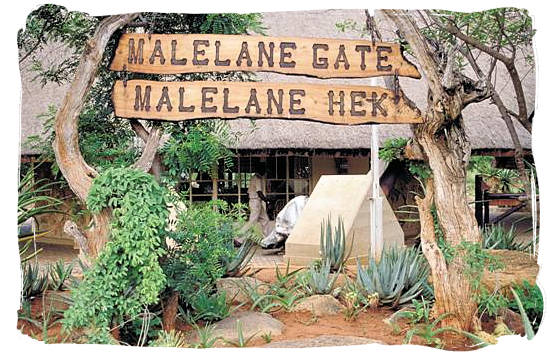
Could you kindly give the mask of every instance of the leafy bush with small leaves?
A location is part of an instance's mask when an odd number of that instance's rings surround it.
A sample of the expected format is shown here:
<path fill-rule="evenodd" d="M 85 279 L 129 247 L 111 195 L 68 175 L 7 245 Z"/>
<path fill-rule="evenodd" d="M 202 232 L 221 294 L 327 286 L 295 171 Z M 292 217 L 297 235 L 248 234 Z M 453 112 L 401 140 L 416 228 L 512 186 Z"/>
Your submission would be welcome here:
<path fill-rule="evenodd" d="M 527 317 L 529 318 L 529 322 L 531 323 L 535 333 L 538 331 L 542 319 L 544 306 L 542 293 L 540 289 L 536 284 L 532 285 L 528 281 L 524 281 L 520 284 L 517 284 L 512 287 L 522 305 Z M 519 313 L 519 306 L 517 301 L 510 301 L 509 308 Z"/>
<path fill-rule="evenodd" d="M 486 287 L 481 287 L 478 296 L 477 294 L 478 310 L 481 315 L 485 313 L 488 315 L 493 317 L 497 315 L 501 309 L 508 307 L 508 300 L 500 291 L 496 291 L 492 292 L 488 291 Z"/>
<path fill-rule="evenodd" d="M 399 137 L 385 140 L 379 152 L 380 159 L 389 163 L 390 162 L 396 159 L 402 159 L 404 150 L 409 140 L 408 138 Z"/>
<path fill-rule="evenodd" d="M 379 262 L 375 262 L 374 259 L 370 259 L 368 266 L 364 268 L 358 263 L 357 282 L 361 289 L 368 294 L 378 294 L 381 305 L 388 305 L 395 307 L 411 302 L 415 298 L 422 296 L 426 297 L 430 297 L 429 287 L 427 280 L 430 271 L 426 260 L 421 252 L 415 248 L 385 248 L 382 252 Z"/>
<path fill-rule="evenodd" d="M 169 233 L 169 237 L 175 242 L 176 247 L 167 247 L 167 254 L 162 261 L 162 266 L 167 278 L 169 288 L 179 292 L 182 300 L 189 304 L 201 291 L 207 294 L 212 293 L 216 280 L 226 275 L 227 260 L 234 259 L 236 252 L 233 245 L 233 241 L 238 225 L 235 221 L 241 217 L 235 209 L 222 200 L 218 200 L 203 204 L 194 204 L 178 216 L 176 231 Z"/>
<path fill-rule="evenodd" d="M 47 274 L 41 274 L 38 264 L 33 265 L 33 264 L 29 262 L 22 265 L 23 269 L 22 270 L 23 275 L 22 280 L 22 297 L 23 301 L 28 301 L 35 297 L 40 295 L 47 289 L 48 283 L 48 278 Z"/>
<path fill-rule="evenodd" d="M 320 245 L 321 259 L 324 264 L 328 264 L 331 271 L 336 271 L 340 270 L 348 259 L 351 251 L 351 247 L 346 255 L 346 237 L 343 219 L 339 216 L 338 221 L 338 225 L 333 230 L 331 222 L 330 214 L 326 222 L 323 220 L 321 227 Z"/>
<path fill-rule="evenodd" d="M 94 179 L 87 201 L 90 212 L 97 213 L 111 207 L 112 217 L 110 239 L 101 251 L 92 267 L 85 272 L 83 281 L 72 291 L 73 305 L 64 313 L 64 328 L 70 330 L 75 328 L 92 326 L 107 331 L 113 323 L 120 323 L 124 317 L 135 317 L 147 305 L 156 303 L 165 285 L 165 276 L 159 263 L 159 258 L 164 252 L 161 243 L 168 215 L 166 190 L 157 184 L 152 175 L 137 170 L 122 168 L 110 168 Z"/>

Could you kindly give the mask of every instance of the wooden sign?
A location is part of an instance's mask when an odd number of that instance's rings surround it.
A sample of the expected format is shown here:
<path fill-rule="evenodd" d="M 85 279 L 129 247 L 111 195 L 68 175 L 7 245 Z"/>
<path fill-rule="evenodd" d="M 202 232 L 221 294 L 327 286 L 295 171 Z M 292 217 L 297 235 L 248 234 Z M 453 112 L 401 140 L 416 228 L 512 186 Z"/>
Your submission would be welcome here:
<path fill-rule="evenodd" d="M 163 74 L 239 71 L 265 71 L 306 75 L 324 78 L 335 77 L 345 78 L 396 75 L 416 78 L 420 78 L 420 74 L 415 66 L 404 58 L 399 44 L 357 40 L 307 38 L 294 38 L 236 35 L 194 34 L 123 34 L 119 41 L 115 56 L 111 65 L 111 70 Z"/>
<path fill-rule="evenodd" d="M 126 82 L 116 81 L 113 93 L 115 112 L 117 117 L 176 121 L 207 118 L 217 118 L 230 119 L 242 117 L 255 118 L 268 118 L 317 121 L 327 123 L 349 125 L 372 123 L 418 123 L 422 122 L 419 110 L 390 90 L 379 87 L 292 83 L 207 81 L 165 82 L 139 80 L 131 80 Z"/>

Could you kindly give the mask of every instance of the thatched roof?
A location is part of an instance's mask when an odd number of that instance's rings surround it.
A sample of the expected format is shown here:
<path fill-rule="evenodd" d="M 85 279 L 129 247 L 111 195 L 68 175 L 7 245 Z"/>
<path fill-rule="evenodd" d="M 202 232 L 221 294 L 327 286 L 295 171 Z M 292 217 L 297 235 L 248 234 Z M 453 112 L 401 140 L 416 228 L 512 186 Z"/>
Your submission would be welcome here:
<path fill-rule="evenodd" d="M 370 148 L 370 126 L 337 126 L 305 121 L 267 120 L 258 119 L 252 132 L 250 121 L 246 119 L 238 119 L 229 122 L 231 129 L 244 135 L 233 148 L 250 150 L 289 149 L 353 150 Z M 341 32 L 336 28 L 337 23 L 350 19 L 362 25 L 365 19 L 364 10 L 321 10 L 317 11 L 273 12 L 263 14 L 268 36 L 283 36 L 342 38 L 360 38 L 359 32 Z M 464 110 L 464 116 L 467 133 L 473 149 L 513 149 L 512 141 L 495 105 L 487 101 L 471 105 Z M 46 111 L 49 103 L 59 104 L 67 91 L 67 86 L 48 85 L 42 88 L 39 83 L 31 81 L 32 75 L 26 68 L 21 68 L 23 85 L 23 103 L 21 134 L 22 142 L 31 135 L 40 133 L 42 123 L 36 116 Z M 319 79 L 308 77 L 284 75 L 275 73 L 258 73 L 257 76 L 263 81 L 296 82 L 314 82 L 344 84 L 373 85 L 371 79 Z M 407 96 L 422 110 L 426 108 L 427 86 L 425 80 L 401 78 L 400 83 Z M 515 98 L 512 86 L 503 67 L 499 67 L 497 72 L 503 77 L 495 83 L 504 101 L 511 107 L 515 107 Z M 523 66 L 519 66 L 520 75 L 525 76 L 524 87 L 527 96 L 529 113 L 534 109 L 535 89 L 535 71 Z M 381 142 L 388 138 L 411 136 L 409 125 L 381 125 L 379 131 Z M 394 38 L 392 23 L 377 12 L 377 22 L 384 36 L 388 38 Z M 523 148 L 531 149 L 531 135 L 517 122 L 516 126 Z M 44 60 L 51 60 L 52 53 L 56 53 L 55 49 L 44 54 Z M 22 154 L 33 154 L 29 149 L 22 149 Z M 383 80 L 378 78 L 375 84 L 384 86 Z"/>

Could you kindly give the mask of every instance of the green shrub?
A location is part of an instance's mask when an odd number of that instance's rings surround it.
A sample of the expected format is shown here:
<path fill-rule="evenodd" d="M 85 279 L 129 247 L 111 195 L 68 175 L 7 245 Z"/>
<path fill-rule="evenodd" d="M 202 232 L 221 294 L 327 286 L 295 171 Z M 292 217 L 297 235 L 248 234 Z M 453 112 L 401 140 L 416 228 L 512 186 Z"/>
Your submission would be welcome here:
<path fill-rule="evenodd" d="M 539 287 L 536 285 L 531 285 L 528 281 L 523 281 L 522 284 L 517 284 L 513 286 L 513 288 L 519 299 L 528 318 L 536 334 L 543 316 L 543 308 L 544 306 L 542 294 Z M 515 301 L 509 301 L 509 308 L 519 313 L 519 304 Z"/>
<path fill-rule="evenodd" d="M 98 213 L 107 208 L 112 208 L 112 217 L 110 239 L 100 252 L 92 267 L 85 272 L 83 281 L 72 291 L 73 305 L 64 313 L 64 329 L 70 329 L 90 326 L 106 332 L 113 323 L 120 323 L 124 317 L 135 318 L 145 306 L 156 303 L 165 284 L 165 277 L 159 264 L 159 258 L 164 252 L 161 243 L 168 215 L 166 190 L 158 185 L 153 176 L 141 171 L 123 168 L 110 168 L 95 179 L 89 193 L 87 204 L 91 212 Z"/>
<path fill-rule="evenodd" d="M 429 286 L 427 280 L 429 273 L 429 267 L 426 260 L 421 252 L 415 248 L 387 248 L 382 251 L 380 261 L 376 262 L 372 258 L 367 267 L 364 268 L 358 263 L 357 281 L 360 288 L 369 295 L 374 294 L 378 294 L 379 300 L 382 305 L 390 305 L 394 307 L 405 304 L 422 295 L 426 298 L 431 298 Z"/>
<path fill-rule="evenodd" d="M 221 278 L 226 272 L 226 265 L 229 260 L 234 259 L 236 252 L 233 245 L 233 239 L 238 226 L 235 221 L 240 217 L 235 209 L 230 208 L 226 202 L 219 200 L 203 204 L 192 205 L 179 216 L 175 231 L 170 233 L 169 237 L 175 242 L 176 247 L 167 248 L 167 254 L 162 263 L 163 270 L 167 277 L 169 289 L 179 292 L 183 300 L 189 305 L 192 300 L 198 293 L 203 292 L 207 294 L 211 293 L 217 279 Z"/>
<path fill-rule="evenodd" d="M 486 313 L 490 316 L 496 316 L 501 309 L 508 307 L 508 301 L 506 297 L 502 293 L 498 291 L 492 293 L 488 291 L 486 287 L 482 286 L 478 295 L 477 296 L 478 308 L 481 314 Z"/>

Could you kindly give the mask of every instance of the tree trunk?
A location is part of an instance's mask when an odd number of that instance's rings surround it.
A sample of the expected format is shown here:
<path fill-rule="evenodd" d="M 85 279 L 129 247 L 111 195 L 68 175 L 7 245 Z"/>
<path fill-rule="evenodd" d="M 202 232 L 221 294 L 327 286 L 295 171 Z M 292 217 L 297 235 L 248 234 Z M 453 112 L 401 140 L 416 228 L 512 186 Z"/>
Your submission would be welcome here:
<path fill-rule="evenodd" d="M 456 61 L 437 62 L 411 15 L 407 11 L 393 10 L 382 10 L 395 23 L 413 51 L 429 87 L 428 98 L 428 105 L 423 123 L 415 125 L 413 129 L 415 139 L 420 145 L 433 175 L 433 181 L 429 181 L 425 199 L 417 199 L 421 222 L 421 238 L 422 248 L 431 268 L 435 294 L 434 315 L 449 314 L 441 323 L 465 330 L 477 329 L 479 321 L 477 317 L 477 306 L 470 280 L 465 274 L 465 263 L 464 254 L 458 249 L 451 262 L 447 262 L 435 239 L 434 222 L 430 211 L 433 199 L 444 240 L 450 247 L 458 247 L 462 242 L 477 243 L 481 242 L 481 235 L 473 212 L 468 205 L 466 190 L 466 170 L 471 152 L 471 148 L 465 133 L 461 112 L 468 104 L 480 101 L 489 97 L 488 89 L 479 90 L 471 82 L 466 85 L 458 78 L 454 80 L 442 80 L 446 73 L 452 72 Z"/>
<path fill-rule="evenodd" d="M 434 177 L 427 182 L 425 199 L 416 198 L 421 222 L 421 241 L 422 249 L 430 265 L 434 287 L 435 303 L 432 314 L 436 317 L 443 314 L 451 314 L 441 323 L 465 330 L 477 329 L 478 325 L 477 312 L 477 304 L 472 295 L 471 280 L 465 276 L 463 254 L 457 252 L 452 261 L 447 263 L 435 237 L 434 221 L 431 212 L 431 206 L 435 203 L 440 226 L 443 232 L 445 241 L 450 247 L 458 247 L 462 241 L 478 243 L 481 239 L 473 211 L 467 204 L 466 189 L 466 168 L 467 162 L 462 159 L 469 155 L 468 144 L 459 143 L 460 139 L 438 140 L 432 136 L 424 136 L 420 134 L 417 138 L 428 158 L 429 164 Z M 455 127 L 456 133 L 464 134 L 463 128 Z"/>
<path fill-rule="evenodd" d="M 179 292 L 175 291 L 170 294 L 168 300 L 164 303 L 163 320 L 163 330 L 168 332 L 175 329 L 176 325 L 176 319 L 178 310 L 179 300 Z"/>
<path fill-rule="evenodd" d="M 78 128 L 79 116 L 86 101 L 87 96 L 93 84 L 107 44 L 113 33 L 122 26 L 137 18 L 138 14 L 127 14 L 106 17 L 98 26 L 93 36 L 88 42 L 76 70 L 74 79 L 55 118 L 55 139 L 53 143 L 53 148 L 59 168 L 75 195 L 85 204 L 93 178 L 97 176 L 97 172 L 86 163 L 80 151 L 78 137 Z M 94 214 L 92 218 L 93 224 L 86 236 L 88 240 L 89 254 L 92 259 L 96 257 L 99 251 L 107 241 L 110 221 L 110 212 L 106 210 L 98 214 Z M 140 165 L 148 165 L 146 158 L 138 160 Z M 154 144 L 154 140 L 148 150 L 147 158 L 151 155 L 150 151 Z"/>

